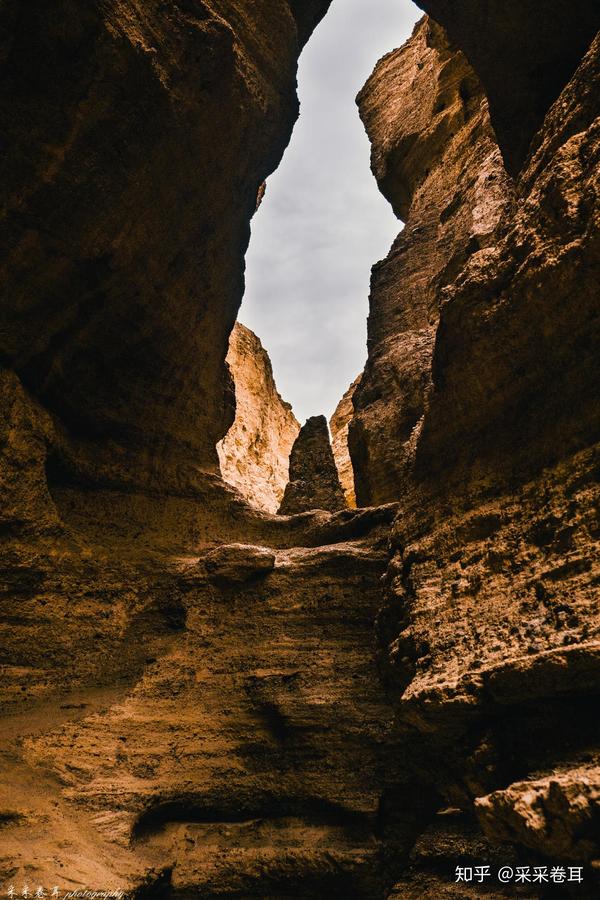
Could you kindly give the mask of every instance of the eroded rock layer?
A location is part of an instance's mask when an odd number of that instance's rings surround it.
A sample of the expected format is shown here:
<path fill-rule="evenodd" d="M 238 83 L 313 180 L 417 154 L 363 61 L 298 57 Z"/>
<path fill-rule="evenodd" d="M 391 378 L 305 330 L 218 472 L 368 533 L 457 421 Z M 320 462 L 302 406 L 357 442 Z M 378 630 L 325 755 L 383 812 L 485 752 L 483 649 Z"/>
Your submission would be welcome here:
<path fill-rule="evenodd" d="M 384 840 L 393 844 L 396 825 L 380 812 L 381 797 L 397 783 L 400 760 L 391 710 L 376 675 L 371 626 L 380 600 L 380 579 L 387 563 L 389 513 L 360 526 L 361 537 L 345 540 L 349 519 L 322 534 L 318 548 L 227 543 L 172 555 L 123 552 L 87 544 L 86 538 L 37 546 L 35 560 L 14 559 L 11 584 L 3 566 L 4 591 L 21 594 L 20 623 L 14 621 L 8 642 L 14 664 L 3 673 L 3 710 L 12 709 L 2 736 L 2 881 L 92 885 L 99 890 L 153 890 L 210 897 L 341 896 L 381 897 L 401 863 L 382 854 Z"/>
<path fill-rule="evenodd" d="M 295 417 L 289 404 L 282 400 L 276 388 L 269 356 L 254 333 L 238 322 L 231 333 L 227 361 L 235 384 L 236 418 L 226 436 L 217 446 L 221 472 L 225 481 L 235 487 L 251 503 L 260 509 L 275 513 L 279 507 L 288 481 L 290 452 L 301 428 Z"/>

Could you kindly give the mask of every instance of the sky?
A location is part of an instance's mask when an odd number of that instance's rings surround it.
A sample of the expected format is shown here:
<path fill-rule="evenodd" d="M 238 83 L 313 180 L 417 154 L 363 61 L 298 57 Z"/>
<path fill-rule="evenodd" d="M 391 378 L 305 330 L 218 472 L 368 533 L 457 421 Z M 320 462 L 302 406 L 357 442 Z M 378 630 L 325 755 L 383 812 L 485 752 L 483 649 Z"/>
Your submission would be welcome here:
<path fill-rule="evenodd" d="M 301 56 L 298 77 L 301 112 L 281 165 L 268 180 L 265 197 L 252 222 L 252 235 L 246 259 L 246 292 L 238 318 L 258 335 L 270 356 L 279 393 L 290 403 L 301 423 L 310 415 L 330 415 L 366 360 L 366 329 L 370 272 L 373 263 L 385 257 L 401 225 L 380 193 L 370 170 L 370 148 L 354 99 L 381 56 L 404 43 L 422 12 L 409 0 L 334 0 Z"/>

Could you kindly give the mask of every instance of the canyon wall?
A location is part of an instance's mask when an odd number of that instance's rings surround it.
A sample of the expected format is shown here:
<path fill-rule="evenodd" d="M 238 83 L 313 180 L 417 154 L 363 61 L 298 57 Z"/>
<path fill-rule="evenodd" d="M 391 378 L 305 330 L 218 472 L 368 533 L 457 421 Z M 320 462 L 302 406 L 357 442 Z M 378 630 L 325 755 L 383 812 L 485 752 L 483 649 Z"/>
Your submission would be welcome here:
<path fill-rule="evenodd" d="M 3 288 L 0 348 L 3 365 L 17 373 L 24 386 L 56 421 L 54 480 L 116 486 L 129 490 L 188 491 L 197 487 L 205 472 L 218 473 L 216 446 L 234 420 L 234 392 L 225 364 L 228 340 L 243 292 L 243 259 L 259 186 L 278 164 L 298 113 L 295 74 L 299 50 L 328 5 L 327 0 L 290 5 L 284 0 L 252 4 L 231 0 L 141 4 L 135 0 L 86 3 L 85 10 L 68 0 L 47 7 L 7 0 L 1 4 L 3 97 L 0 116 L 6 149 L 2 165 L 2 243 L 5 249 L 0 275 Z"/>
<path fill-rule="evenodd" d="M 424 18 L 406 45 L 383 58 L 358 98 L 360 112 L 373 145 L 372 168 L 383 193 L 406 224 L 386 259 L 373 268 L 368 326 L 368 363 L 353 399 L 355 415 L 349 429 L 349 444 L 354 466 L 358 506 L 398 500 L 410 473 L 431 381 L 432 358 L 444 288 L 451 284 L 470 255 L 492 244 L 501 215 L 513 202 L 513 188 L 503 166 L 480 83 L 462 53 L 451 47 L 441 27 Z"/>
<path fill-rule="evenodd" d="M 590 865 L 600 852 L 595 825 L 600 738 L 594 713 L 599 691 L 600 620 L 595 600 L 599 575 L 598 466 L 600 423 L 598 345 L 600 316 L 599 167 L 599 38 L 595 40 L 533 134 L 528 119 L 511 124 L 530 150 L 516 179 L 508 178 L 502 161 L 512 153 L 510 136 L 492 128 L 481 84 L 463 54 L 450 44 L 438 25 L 424 19 L 406 46 L 382 59 L 358 100 L 373 147 L 373 169 L 383 192 L 407 224 L 388 256 L 373 272 L 369 324 L 369 359 L 356 397 L 350 439 L 359 503 L 399 500 L 384 604 L 377 625 L 381 668 L 399 719 L 413 736 L 405 754 L 424 784 L 437 790 L 440 806 L 455 809 L 453 828 L 435 826 L 451 850 L 448 866 L 478 855 L 493 862 L 493 842 L 512 841 L 530 861 L 535 855 Z M 398 896 L 436 895 L 443 883 L 424 836 Z M 503 73 L 508 105 L 515 86 L 507 57 Z M 587 897 L 597 890 L 592 868 L 587 868 Z"/>
<path fill-rule="evenodd" d="M 543 7 L 535 0 L 461 0 L 460 5 L 451 0 L 417 0 L 417 4 L 446 29 L 448 36 L 465 54 L 481 80 L 489 103 L 492 122 L 508 171 L 513 175 L 517 174 L 525 161 L 534 135 L 538 132 L 549 109 L 577 68 L 600 26 L 600 7 L 589 0 L 554 0 Z"/>
<path fill-rule="evenodd" d="M 227 434 L 217 446 L 221 472 L 225 481 L 233 486 L 252 504 L 258 508 L 274 513 L 278 510 L 288 481 L 290 452 L 300 430 L 300 426 L 293 413 L 290 405 L 281 399 L 276 387 L 269 357 L 256 335 L 238 321 L 231 332 L 227 361 L 235 386 L 236 418 Z"/>

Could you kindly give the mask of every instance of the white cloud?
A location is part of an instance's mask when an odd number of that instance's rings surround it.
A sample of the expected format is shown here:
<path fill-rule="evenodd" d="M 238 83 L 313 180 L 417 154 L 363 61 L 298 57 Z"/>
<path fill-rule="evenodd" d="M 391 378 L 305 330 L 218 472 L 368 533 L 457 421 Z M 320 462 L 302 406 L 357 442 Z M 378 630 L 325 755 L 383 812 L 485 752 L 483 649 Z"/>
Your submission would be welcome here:
<path fill-rule="evenodd" d="M 266 197 L 252 222 L 252 236 L 246 260 L 246 292 L 239 318 L 257 333 L 270 355 L 278 388 L 301 421 L 313 414 L 329 415 L 366 360 L 366 324 L 371 265 L 386 255 L 401 225 L 378 190 L 369 167 L 370 147 L 353 101 L 379 58 L 405 41 L 422 12 L 409 0 L 335 0 L 301 57 L 299 72 L 300 117 L 280 168 L 269 178 Z"/>

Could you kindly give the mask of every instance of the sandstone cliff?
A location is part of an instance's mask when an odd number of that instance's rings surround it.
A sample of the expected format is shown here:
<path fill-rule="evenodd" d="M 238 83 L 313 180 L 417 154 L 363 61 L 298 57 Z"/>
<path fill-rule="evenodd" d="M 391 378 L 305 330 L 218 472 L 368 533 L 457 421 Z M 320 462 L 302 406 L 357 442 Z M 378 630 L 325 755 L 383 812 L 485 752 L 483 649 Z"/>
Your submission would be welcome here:
<path fill-rule="evenodd" d="M 329 424 L 332 440 L 332 449 L 340 480 L 347 504 L 351 508 L 356 508 L 356 499 L 353 468 L 348 445 L 348 434 L 350 422 L 354 415 L 353 397 L 363 375 L 359 374 L 342 398 L 331 418 Z"/>
<path fill-rule="evenodd" d="M 46 8 L 6 0 L 0 8 L 3 97 L 0 118 L 7 153 L 3 154 L 1 242 L 6 251 L 0 270 L 3 292 L 0 347 L 3 365 L 15 371 L 29 392 L 54 418 L 61 429 L 54 478 L 143 491 L 184 492 L 199 486 L 205 472 L 219 472 L 215 446 L 234 420 L 233 389 L 225 365 L 228 340 L 243 293 L 243 259 L 259 186 L 278 164 L 298 113 L 295 77 L 299 50 L 328 5 L 328 0 L 314 0 L 310 4 L 244 3 L 237 0 L 182 0 L 170 4 L 124 0 L 86 3 L 84 8 L 65 0 Z"/>
<path fill-rule="evenodd" d="M 300 427 L 289 405 L 281 399 L 276 387 L 268 354 L 252 331 L 238 322 L 234 327 L 230 339 L 227 361 L 235 386 L 236 417 L 227 434 L 217 446 L 223 479 L 241 492 L 249 502 L 260 509 L 275 513 L 280 505 L 289 476 L 289 456 Z"/>
<path fill-rule="evenodd" d="M 374 270 L 369 327 L 369 360 L 355 402 L 357 413 L 350 434 L 359 500 L 402 500 L 392 537 L 393 556 L 387 575 L 387 597 L 378 619 L 380 661 L 400 718 L 412 735 L 404 752 L 418 779 L 438 793 L 438 803 L 461 811 L 451 844 L 455 858 L 494 858 L 475 825 L 477 818 L 491 842 L 509 840 L 545 858 L 591 863 L 600 849 L 592 824 L 598 788 L 597 761 L 600 736 L 591 711 L 596 701 L 600 622 L 594 600 L 599 570 L 597 515 L 600 406 L 598 402 L 599 222 L 598 72 L 600 45 L 596 40 L 534 134 L 526 164 L 514 184 L 506 177 L 481 88 L 461 53 L 448 44 L 438 27 L 424 21 L 406 47 L 382 60 L 359 99 L 373 146 L 373 168 L 383 191 L 408 223 L 387 259 Z M 441 887 L 423 838 L 399 896 L 435 896 Z M 591 868 L 587 870 L 589 897 L 597 888 Z"/>
<path fill-rule="evenodd" d="M 402 496 L 410 472 L 431 380 L 432 357 L 444 287 L 451 284 L 470 255 L 492 244 L 501 213 L 512 205 L 513 193 L 489 119 L 488 108 L 479 82 L 462 53 L 450 46 L 441 27 L 424 18 L 405 47 L 383 58 L 358 98 L 360 112 L 373 145 L 372 167 L 381 189 L 405 224 L 386 259 L 373 268 L 368 325 L 368 362 L 354 397 L 355 415 L 349 430 L 349 443 L 354 465 L 358 505 L 388 502 Z"/>
<path fill-rule="evenodd" d="M 554 0 L 542 7 L 537 0 L 463 0 L 458 4 L 452 0 L 417 0 L 417 4 L 446 29 L 450 38 L 464 53 L 482 81 L 490 106 L 492 122 L 509 172 L 516 175 L 525 161 L 534 135 L 538 132 L 550 107 L 575 72 L 600 26 L 600 6 L 588 0 Z"/>

